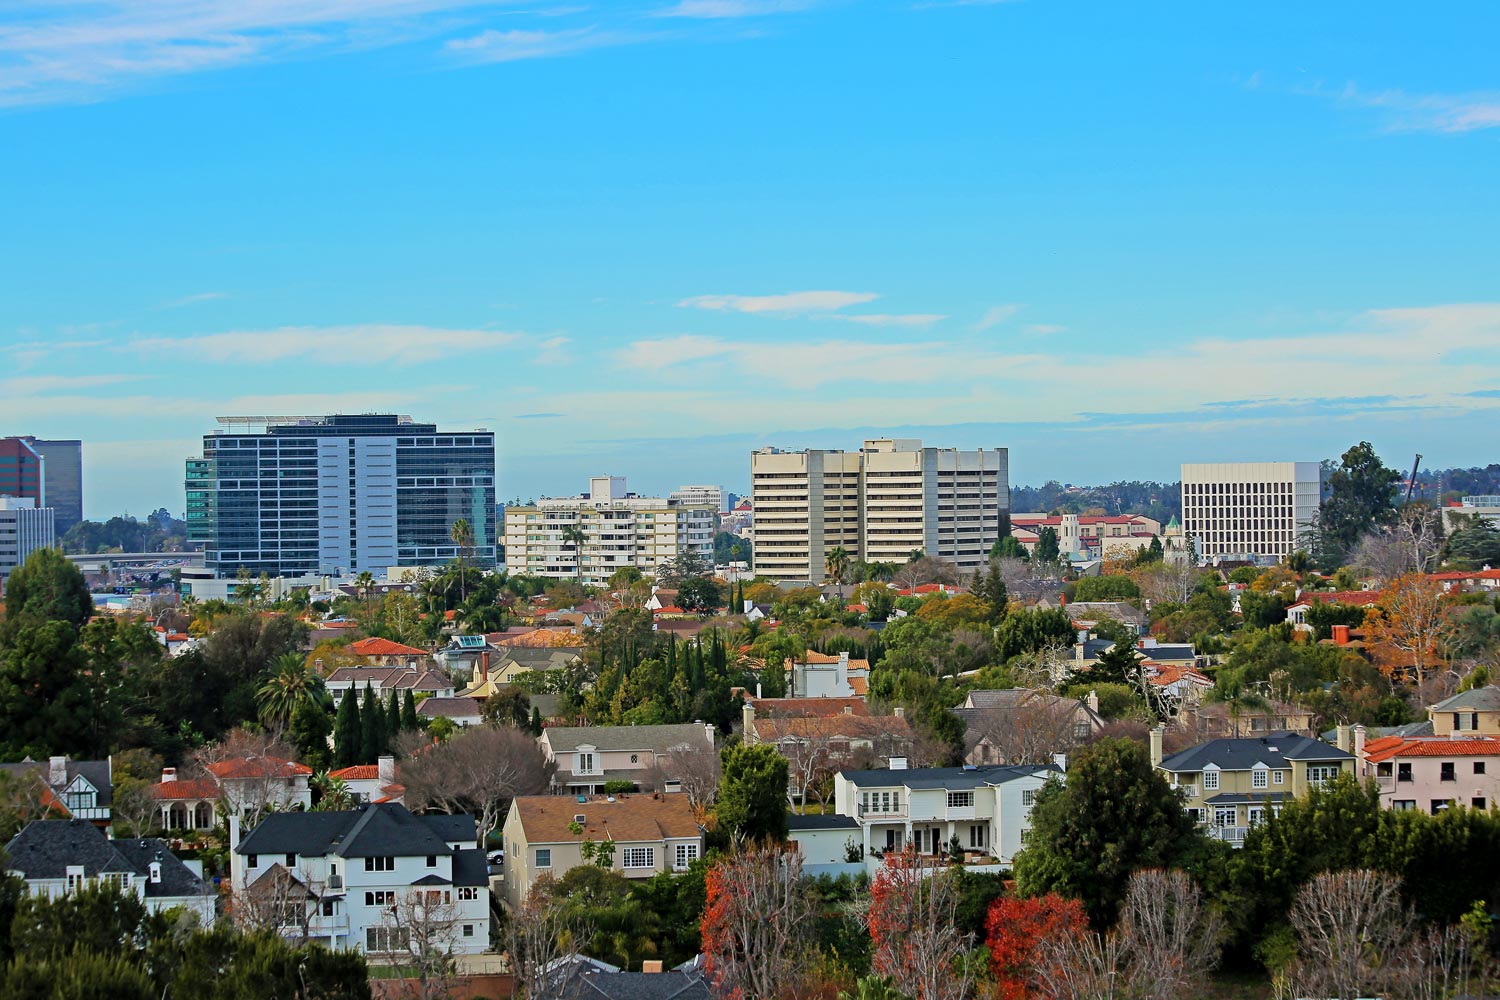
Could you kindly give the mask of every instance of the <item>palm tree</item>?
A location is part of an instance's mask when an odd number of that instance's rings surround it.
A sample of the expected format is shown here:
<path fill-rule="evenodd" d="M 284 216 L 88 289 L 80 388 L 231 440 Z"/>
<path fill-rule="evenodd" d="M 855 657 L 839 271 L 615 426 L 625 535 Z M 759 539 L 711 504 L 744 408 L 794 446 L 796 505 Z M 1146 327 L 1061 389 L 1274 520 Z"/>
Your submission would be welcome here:
<path fill-rule="evenodd" d="M 573 544 L 576 561 L 576 570 L 578 582 L 581 586 L 583 552 L 582 547 L 586 539 L 585 533 L 580 523 L 574 523 L 563 528 L 561 532 L 561 538 L 563 542 Z"/>
<path fill-rule="evenodd" d="M 871 579 L 888 583 L 894 578 L 897 568 L 893 563 L 886 561 L 879 561 L 870 564 L 869 573 Z"/>
<path fill-rule="evenodd" d="M 841 546 L 837 546 L 826 554 L 825 561 L 825 569 L 828 576 L 838 587 L 838 594 L 841 605 L 843 601 L 842 586 L 850 565 L 851 560 L 847 551 Z"/>
<path fill-rule="evenodd" d="M 318 704 L 322 699 L 324 688 L 322 678 L 308 667 L 300 654 L 288 653 L 273 659 L 272 664 L 275 673 L 258 689 L 256 697 L 260 716 L 264 721 L 289 722 L 298 708 L 307 703 Z"/>
<path fill-rule="evenodd" d="M 342 811 L 352 809 L 356 804 L 353 794 L 344 780 L 332 776 L 326 771 L 320 771 L 309 780 L 310 787 L 320 796 L 313 811 Z"/>
<path fill-rule="evenodd" d="M 369 599 L 375 585 L 375 579 L 369 570 L 359 573 L 354 582 L 364 601 L 366 618 L 370 617 L 370 603 Z"/>
<path fill-rule="evenodd" d="M 466 581 L 464 569 L 464 557 L 466 550 L 472 547 L 475 541 L 475 534 L 471 524 L 467 519 L 461 518 L 454 521 L 450 529 L 450 538 L 458 550 L 458 556 L 460 579 L 461 600 L 466 599 Z"/>

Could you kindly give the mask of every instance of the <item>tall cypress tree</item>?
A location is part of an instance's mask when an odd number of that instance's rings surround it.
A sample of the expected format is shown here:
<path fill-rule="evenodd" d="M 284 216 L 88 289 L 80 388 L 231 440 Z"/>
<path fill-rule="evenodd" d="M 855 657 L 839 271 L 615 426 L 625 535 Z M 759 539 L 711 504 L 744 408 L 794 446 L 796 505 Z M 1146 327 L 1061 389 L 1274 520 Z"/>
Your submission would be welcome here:
<path fill-rule="evenodd" d="M 409 688 L 405 693 L 402 709 L 401 728 L 407 731 L 415 731 L 420 728 L 413 691 Z"/>
<path fill-rule="evenodd" d="M 361 763 L 375 763 L 383 752 L 385 740 L 385 716 L 371 686 L 367 683 L 361 708 L 362 738 Z"/>
<path fill-rule="evenodd" d="M 357 693 L 351 689 L 344 693 L 336 718 L 334 737 L 334 768 L 344 768 L 358 763 L 363 751 L 363 735 Z"/>
<path fill-rule="evenodd" d="M 397 735 L 401 731 L 402 725 L 400 699 L 397 692 L 393 690 L 386 707 L 385 744 L 385 751 L 389 752 Z"/>

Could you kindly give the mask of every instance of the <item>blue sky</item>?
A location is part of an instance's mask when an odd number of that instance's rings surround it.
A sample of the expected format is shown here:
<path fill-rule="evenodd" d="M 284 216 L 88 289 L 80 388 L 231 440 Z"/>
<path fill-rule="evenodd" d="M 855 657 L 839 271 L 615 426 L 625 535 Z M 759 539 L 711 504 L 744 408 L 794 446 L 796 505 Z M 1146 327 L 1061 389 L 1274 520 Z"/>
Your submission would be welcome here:
<path fill-rule="evenodd" d="M 940 445 L 1010 447 L 1014 483 L 1175 477 L 1180 461 L 1324 458 L 1369 438 L 1394 466 L 1488 463 L 1500 404 L 1500 69 L 1496 4 L 1290 3 L 1151 5 L 1033 0 L 1006 3 L 855 0 L 531 0 L 507 4 L 448 0 L 0 0 L 0 432 L 85 438 L 88 515 L 182 507 L 182 462 L 218 414 L 394 410 L 455 427 L 498 431 L 502 498 L 575 492 L 590 474 L 624 474 L 643 492 L 699 481 L 745 487 L 751 447 L 856 447 L 864 435 L 902 434 Z"/>

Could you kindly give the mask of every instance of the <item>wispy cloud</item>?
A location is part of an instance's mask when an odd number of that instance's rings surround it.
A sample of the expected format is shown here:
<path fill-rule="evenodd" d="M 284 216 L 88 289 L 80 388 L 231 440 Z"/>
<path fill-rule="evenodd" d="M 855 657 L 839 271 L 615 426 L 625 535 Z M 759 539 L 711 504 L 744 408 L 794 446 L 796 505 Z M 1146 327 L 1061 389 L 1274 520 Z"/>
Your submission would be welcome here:
<path fill-rule="evenodd" d="M 230 332 L 173 338 L 142 338 L 131 341 L 127 347 L 138 352 L 181 351 L 204 361 L 266 364 L 295 359 L 339 365 L 412 364 L 434 361 L 509 346 L 521 339 L 519 334 L 496 331 L 462 330 L 403 325 L 372 325 L 340 327 L 287 327 L 263 331 Z"/>
<path fill-rule="evenodd" d="M 572 354 L 564 349 L 571 343 L 571 339 L 565 336 L 554 336 L 541 341 L 536 345 L 537 351 L 533 359 L 533 363 L 543 365 L 554 365 L 570 363 L 573 359 Z"/>
<path fill-rule="evenodd" d="M 871 326 L 912 327 L 927 327 L 948 317 L 942 314 L 833 314 L 830 318 Z"/>
<path fill-rule="evenodd" d="M 1044 336 L 1064 332 L 1067 327 L 1056 324 L 1028 324 L 1023 329 L 1028 334 L 1036 336 Z"/>
<path fill-rule="evenodd" d="M 830 311 L 872 301 L 879 297 L 875 292 L 825 291 L 804 291 L 754 296 L 733 294 L 696 296 L 677 302 L 678 307 L 757 314 L 762 313 L 810 313 Z"/>
<path fill-rule="evenodd" d="M 1384 117 L 1386 130 L 1393 132 L 1432 132 L 1448 134 L 1459 134 L 1500 127 L 1500 92 L 1437 93 L 1421 94 L 1398 89 L 1375 91 L 1364 90 L 1351 82 L 1335 92 L 1323 87 L 1314 87 L 1304 92 L 1333 100 L 1339 105 L 1376 111 Z"/>
<path fill-rule="evenodd" d="M 162 309 L 174 309 L 227 298 L 227 293 L 212 291 L 189 295 L 163 303 Z"/>
<path fill-rule="evenodd" d="M 973 327 L 976 332 L 982 332 L 1001 324 L 1015 315 L 1020 310 L 1020 306 L 1016 304 L 1003 304 L 990 307 Z"/>
<path fill-rule="evenodd" d="M 729 19 L 766 16 L 804 11 L 814 6 L 817 0 L 681 0 L 677 4 L 656 12 L 656 16 L 704 19 Z"/>
<path fill-rule="evenodd" d="M 49 395 L 64 392 L 73 392 L 141 380 L 144 376 L 121 374 L 101 375 L 50 375 L 20 376 L 0 380 L 0 394 L 20 396 Z"/>
<path fill-rule="evenodd" d="M 514 419 L 522 420 L 545 419 L 562 418 L 564 414 L 557 412 L 535 412 L 515 415 Z"/>
<path fill-rule="evenodd" d="M 646 33 L 605 30 L 595 26 L 551 31 L 489 29 L 471 37 L 451 40 L 446 43 L 445 49 L 456 57 L 474 63 L 497 63 L 559 56 L 597 48 L 630 44 L 651 40 L 653 36 Z"/>

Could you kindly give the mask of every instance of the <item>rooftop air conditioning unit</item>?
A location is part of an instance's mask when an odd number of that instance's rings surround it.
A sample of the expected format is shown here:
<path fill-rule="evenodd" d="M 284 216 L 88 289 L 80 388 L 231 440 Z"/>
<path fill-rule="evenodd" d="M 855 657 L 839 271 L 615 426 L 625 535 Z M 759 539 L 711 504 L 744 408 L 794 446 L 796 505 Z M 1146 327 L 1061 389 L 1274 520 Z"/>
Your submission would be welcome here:
<path fill-rule="evenodd" d="M 585 814 L 574 814 L 573 821 L 581 824 L 586 822 Z"/>

